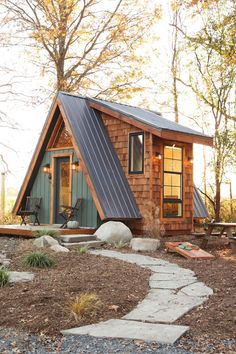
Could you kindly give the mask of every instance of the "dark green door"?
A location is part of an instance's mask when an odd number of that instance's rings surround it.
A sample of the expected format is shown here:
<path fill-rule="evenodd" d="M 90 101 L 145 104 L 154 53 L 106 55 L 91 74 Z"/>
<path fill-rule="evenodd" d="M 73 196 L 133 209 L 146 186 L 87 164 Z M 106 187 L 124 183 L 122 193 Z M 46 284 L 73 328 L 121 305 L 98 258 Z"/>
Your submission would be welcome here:
<path fill-rule="evenodd" d="M 56 224 L 60 224 L 63 223 L 63 219 L 59 214 L 59 212 L 64 208 L 61 206 L 69 206 L 70 204 L 70 161 L 69 157 L 58 157 L 57 159 L 56 157 L 55 170 L 55 182 L 54 186 L 55 190 L 54 189 L 55 201 L 55 209 L 54 207 L 55 212 L 54 219 Z"/>

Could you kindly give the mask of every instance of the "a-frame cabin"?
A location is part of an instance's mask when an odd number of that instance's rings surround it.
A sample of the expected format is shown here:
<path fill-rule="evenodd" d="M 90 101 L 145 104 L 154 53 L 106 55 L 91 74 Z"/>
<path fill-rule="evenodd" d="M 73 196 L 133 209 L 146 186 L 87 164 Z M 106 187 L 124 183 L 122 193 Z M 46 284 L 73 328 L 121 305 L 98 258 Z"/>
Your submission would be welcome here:
<path fill-rule="evenodd" d="M 78 218 L 81 227 L 96 227 L 102 222 L 108 220 L 119 220 L 125 222 L 134 232 L 143 233 L 145 228 L 144 215 L 148 202 L 152 201 L 160 209 L 160 219 L 165 229 L 167 234 L 188 233 L 192 231 L 194 217 L 207 217 L 207 211 L 193 184 L 193 143 L 203 144 L 211 146 L 213 142 L 212 138 L 196 131 L 163 118 L 160 114 L 139 108 L 111 102 L 78 96 L 59 92 L 55 98 L 44 126 L 37 146 L 13 210 L 16 214 L 25 203 L 27 196 L 43 198 L 39 216 L 41 223 L 50 224 L 60 224 L 62 221 L 59 214 L 61 205 L 73 205 L 79 197 L 83 199 Z"/>

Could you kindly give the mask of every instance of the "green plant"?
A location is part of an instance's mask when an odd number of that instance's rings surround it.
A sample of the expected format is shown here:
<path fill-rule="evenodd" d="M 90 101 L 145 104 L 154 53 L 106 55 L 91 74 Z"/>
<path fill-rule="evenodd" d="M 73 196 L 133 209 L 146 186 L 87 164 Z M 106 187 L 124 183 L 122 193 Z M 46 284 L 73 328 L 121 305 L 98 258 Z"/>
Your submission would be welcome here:
<path fill-rule="evenodd" d="M 113 243 L 114 248 L 119 249 L 120 249 L 124 248 L 128 246 L 128 243 L 121 240 Z"/>
<path fill-rule="evenodd" d="M 79 246 L 78 251 L 80 254 L 84 254 L 87 253 L 89 249 L 87 248 L 89 247 L 83 246 L 85 247 L 80 247 Z"/>
<path fill-rule="evenodd" d="M 102 303 L 97 295 L 93 293 L 81 293 L 81 295 L 80 296 L 76 296 L 74 299 L 69 302 L 69 308 L 74 317 L 76 321 L 78 321 L 87 313 L 93 313 L 100 309 L 102 305 Z"/>
<path fill-rule="evenodd" d="M 2 268 L 0 268 L 0 287 L 4 287 L 5 286 L 9 283 L 9 279 L 10 277 L 9 273 L 6 269 Z"/>
<path fill-rule="evenodd" d="M 25 256 L 23 261 L 26 266 L 42 268 L 47 268 L 52 267 L 55 263 L 54 259 L 45 253 L 41 252 L 31 252 Z"/>
<path fill-rule="evenodd" d="M 46 236 L 44 235 L 50 236 L 55 238 L 59 236 L 59 234 L 57 230 L 41 229 L 40 230 L 36 230 L 34 233 L 34 236 L 37 237 Z"/>

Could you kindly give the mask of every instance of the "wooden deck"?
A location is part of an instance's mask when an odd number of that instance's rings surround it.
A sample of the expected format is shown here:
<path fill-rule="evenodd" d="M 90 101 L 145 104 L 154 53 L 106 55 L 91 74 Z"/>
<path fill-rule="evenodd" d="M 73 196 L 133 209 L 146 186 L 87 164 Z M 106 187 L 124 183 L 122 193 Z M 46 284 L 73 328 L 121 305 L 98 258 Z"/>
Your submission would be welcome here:
<path fill-rule="evenodd" d="M 96 229 L 92 228 L 86 228 L 82 227 L 78 229 L 60 229 L 60 225 L 54 224 L 53 225 L 47 224 L 36 226 L 29 224 L 27 225 L 0 225 L 0 237 L 8 235 L 15 236 L 30 237 L 34 237 L 34 233 L 35 231 L 44 229 L 49 230 L 57 230 L 60 235 L 87 234 L 92 234 L 94 233 Z"/>

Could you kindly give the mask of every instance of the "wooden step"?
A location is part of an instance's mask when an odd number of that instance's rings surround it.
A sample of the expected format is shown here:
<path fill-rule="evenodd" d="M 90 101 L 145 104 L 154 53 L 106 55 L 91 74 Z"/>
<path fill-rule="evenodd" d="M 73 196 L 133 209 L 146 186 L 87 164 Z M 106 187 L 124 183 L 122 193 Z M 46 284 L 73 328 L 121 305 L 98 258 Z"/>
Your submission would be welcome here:
<path fill-rule="evenodd" d="M 78 234 L 80 235 L 64 235 L 60 237 L 60 240 L 64 243 L 77 243 L 89 241 L 95 241 L 97 240 L 95 236 L 94 235 L 80 234 L 82 235 Z"/>

